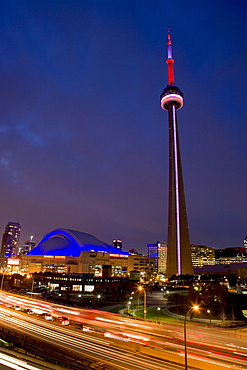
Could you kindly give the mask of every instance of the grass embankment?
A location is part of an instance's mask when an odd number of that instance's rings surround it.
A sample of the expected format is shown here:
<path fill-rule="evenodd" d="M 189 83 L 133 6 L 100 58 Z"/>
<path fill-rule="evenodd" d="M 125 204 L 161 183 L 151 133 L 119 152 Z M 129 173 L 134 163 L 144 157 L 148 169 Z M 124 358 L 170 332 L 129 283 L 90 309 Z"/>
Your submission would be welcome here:
<path fill-rule="evenodd" d="M 147 310 L 146 319 L 149 320 L 157 322 L 176 322 L 179 320 L 169 315 L 167 315 L 162 312 L 162 308 L 159 310 L 157 310 L 157 307 L 147 307 Z M 138 307 L 138 306 L 133 309 L 129 310 L 129 314 L 132 316 L 133 314 L 133 310 L 135 313 L 135 317 L 144 319 L 144 310 L 142 306 Z M 128 314 L 127 310 L 125 306 L 111 309 L 109 312 L 115 313 L 119 313 L 120 311 L 124 309 L 124 314 Z"/>
<path fill-rule="evenodd" d="M 116 307 L 110 310 L 109 311 L 109 312 L 118 314 L 120 310 L 127 308 L 124 306 L 120 307 Z"/>
<path fill-rule="evenodd" d="M 149 320 L 157 322 L 177 322 L 177 318 L 175 318 L 162 312 L 162 308 L 161 310 L 157 310 L 157 307 L 149 307 L 147 308 L 146 319 Z M 145 310 L 141 309 L 135 311 L 135 315 L 140 318 L 143 318 L 144 313 L 143 311 Z"/>

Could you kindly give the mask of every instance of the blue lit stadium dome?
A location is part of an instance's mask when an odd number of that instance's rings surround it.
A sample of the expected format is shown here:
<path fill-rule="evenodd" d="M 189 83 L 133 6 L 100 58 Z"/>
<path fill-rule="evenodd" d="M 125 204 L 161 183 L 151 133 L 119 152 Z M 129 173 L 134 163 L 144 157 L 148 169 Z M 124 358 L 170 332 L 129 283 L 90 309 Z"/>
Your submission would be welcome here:
<path fill-rule="evenodd" d="M 87 251 L 97 252 L 112 253 L 117 254 L 128 255 L 128 253 L 124 252 L 105 243 L 101 241 L 92 235 L 82 232 L 66 229 L 60 228 L 62 229 L 56 229 L 47 234 L 40 242 L 39 244 L 28 253 L 28 255 L 51 255 L 62 256 L 79 257 L 82 251 Z"/>

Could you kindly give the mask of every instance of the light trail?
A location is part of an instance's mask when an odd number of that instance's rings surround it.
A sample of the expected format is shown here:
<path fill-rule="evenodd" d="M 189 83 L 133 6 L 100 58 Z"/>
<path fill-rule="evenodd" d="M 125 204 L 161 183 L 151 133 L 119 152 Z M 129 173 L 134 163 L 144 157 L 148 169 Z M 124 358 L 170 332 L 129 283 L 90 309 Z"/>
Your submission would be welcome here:
<path fill-rule="evenodd" d="M 47 322 L 43 322 L 37 319 L 32 319 L 33 323 L 30 323 L 31 318 L 27 316 L 28 322 L 17 317 L 23 316 L 23 314 L 14 311 L 15 317 L 11 317 L 0 314 L 0 316 L 5 322 L 8 321 L 12 326 L 20 326 L 31 334 L 35 334 L 36 338 L 43 338 L 43 340 L 49 340 L 68 350 L 70 347 L 75 352 L 79 354 L 83 351 L 88 358 L 96 358 L 104 363 L 109 364 L 114 361 L 116 368 L 133 369 L 137 369 L 150 370 L 164 367 L 164 363 L 167 370 L 170 365 L 159 359 L 154 359 L 150 360 L 146 358 L 142 358 L 142 354 L 131 351 L 130 353 L 122 348 L 120 353 L 119 349 L 109 348 L 113 343 L 97 339 L 97 343 L 94 342 L 96 338 L 90 338 L 80 333 L 75 333 L 71 330 L 63 328 Z M 215 365 L 221 366 L 221 364 L 213 358 L 213 355 L 206 351 L 205 352 L 208 361 Z M 189 353 L 191 358 L 199 359 L 195 352 L 202 354 L 202 351 L 194 350 L 190 349 Z M 179 346 L 182 350 L 177 355 L 181 364 L 183 361 L 183 345 Z M 163 349 L 162 351 L 163 355 L 167 353 L 167 359 L 171 353 L 169 349 Z M 5 309 L 8 315 L 10 310 Z M 169 346 L 169 343 L 164 343 L 168 346 Z M 170 368 L 174 369 L 174 365 Z"/>
<path fill-rule="evenodd" d="M 40 367 L 34 366 L 27 363 L 27 362 L 2 353 L 0 353 L 0 364 L 4 365 L 15 370 L 43 370 L 44 368 L 44 366 Z"/>
<path fill-rule="evenodd" d="M 121 357 L 116 357 L 115 349 L 109 347 L 114 346 L 120 348 L 123 353 L 124 350 L 124 358 L 133 356 L 135 357 L 143 355 L 145 349 L 149 349 L 150 355 L 152 350 L 160 349 L 162 353 L 167 353 L 167 356 L 172 353 L 182 358 L 184 353 L 183 336 L 183 332 L 178 324 L 168 325 L 158 325 L 146 322 L 137 322 L 117 315 L 94 310 L 75 309 L 24 298 L 24 299 L 10 294 L 0 293 L 0 300 L 2 301 L 6 298 L 6 302 L 14 302 L 29 308 L 31 304 L 36 307 L 42 307 L 45 309 L 49 309 L 52 315 L 61 315 L 61 312 L 66 313 L 79 324 L 83 322 L 89 322 L 85 325 L 101 325 L 105 330 L 101 331 L 102 339 L 69 328 L 63 328 L 58 325 L 37 318 L 31 315 L 25 315 L 19 311 L 11 310 L 2 306 L 2 313 L 6 312 L 2 317 L 3 321 L 9 321 L 9 325 L 14 325 L 21 326 L 31 334 L 35 333 L 36 337 L 42 336 L 45 341 L 47 334 L 44 329 L 52 331 L 49 337 L 52 342 L 55 338 L 63 347 L 65 340 L 61 335 L 66 335 L 68 340 L 65 346 L 74 345 L 74 340 L 78 348 L 78 340 L 84 348 L 88 351 L 88 357 L 100 353 L 106 363 L 110 360 L 106 360 L 107 356 L 111 355 L 111 359 L 122 361 Z M 237 362 L 243 364 L 243 359 L 246 361 L 247 350 L 243 345 L 243 340 L 237 346 L 225 343 L 220 332 L 213 328 L 207 329 L 203 328 L 202 334 L 196 330 L 194 335 L 190 330 L 188 344 L 190 348 L 188 347 L 190 358 L 203 355 L 205 362 L 209 359 L 215 363 L 212 352 L 215 351 L 227 361 L 231 357 L 231 361 Z M 123 339 L 131 346 L 131 352 L 129 353 L 127 348 L 123 349 L 120 340 Z M 133 352 L 139 344 L 141 353 L 139 354 Z M 109 334 L 107 339 L 102 335 L 106 329 Z M 118 337 L 118 341 L 111 341 L 113 336 Z M 14 319 L 21 321 L 14 323 Z M 10 314 L 16 318 L 10 318 Z M 44 310 L 41 312 L 48 312 Z"/>
<path fill-rule="evenodd" d="M 74 352 L 79 354 L 84 353 L 86 357 L 102 362 L 106 364 L 112 365 L 113 361 L 116 369 L 120 368 L 125 369 L 131 369 L 135 370 L 139 369 L 148 370 L 155 370 L 164 366 L 164 362 L 159 359 L 154 359 L 150 360 L 146 358 L 142 358 L 141 355 L 134 352 L 127 352 L 122 349 L 120 353 L 118 348 L 106 348 L 102 347 L 104 341 L 101 341 L 101 345 L 86 341 L 82 339 L 79 341 L 79 337 L 77 333 L 77 338 L 71 337 L 71 330 L 68 335 L 56 332 L 57 327 L 55 328 L 51 323 L 43 322 L 49 329 L 39 326 L 37 331 L 36 325 L 30 323 L 20 319 L 13 317 L 6 316 L 0 313 L 0 319 L 1 319 L 10 323 L 13 329 L 13 325 L 22 330 L 25 329 L 33 336 L 41 338 L 46 341 L 50 340 L 53 344 L 57 343 L 59 346 L 67 349 L 71 348 Z M 166 369 L 174 370 L 174 364 L 172 365 L 166 364 Z M 62 327 L 58 328 L 63 331 L 69 331 Z M 109 347 L 109 342 L 104 342 L 106 343 Z M 15 316 L 19 314 L 15 313 Z"/>

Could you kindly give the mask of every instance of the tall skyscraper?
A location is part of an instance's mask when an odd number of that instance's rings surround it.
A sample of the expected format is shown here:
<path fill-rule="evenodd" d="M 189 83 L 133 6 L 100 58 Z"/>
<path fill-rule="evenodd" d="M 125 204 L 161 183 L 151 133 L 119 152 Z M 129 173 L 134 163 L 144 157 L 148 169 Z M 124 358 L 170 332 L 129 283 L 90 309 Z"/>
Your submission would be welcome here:
<path fill-rule="evenodd" d="M 16 256 L 18 251 L 17 249 L 20 235 L 21 225 L 18 223 L 13 222 L 9 222 L 6 227 L 5 229 L 5 233 L 3 235 L 1 248 L 0 257 L 1 263 L 1 267 L 3 267 L 7 264 L 5 264 L 7 258 L 14 257 Z"/>
<path fill-rule="evenodd" d="M 157 243 L 151 244 L 147 244 L 147 251 L 148 257 L 153 257 L 155 258 L 154 263 L 154 272 L 158 273 L 159 274 L 166 274 L 167 258 L 167 247 L 166 243 L 157 241 Z"/>
<path fill-rule="evenodd" d="M 170 30 L 168 27 L 168 42 L 167 46 L 168 52 L 168 57 L 166 62 L 168 66 L 168 86 L 166 87 L 161 95 L 161 108 L 168 111 L 169 129 L 169 193 L 168 216 L 168 229 L 167 252 L 167 269 L 166 273 L 167 277 L 171 277 L 173 275 L 190 274 L 194 273 L 192 264 L 189 234 L 186 207 L 182 170 L 182 166 L 180 152 L 179 137 L 177 119 L 177 110 L 183 107 L 183 94 L 177 86 L 175 86 L 174 77 L 174 67 L 173 69 L 174 60 L 172 57 L 172 46 L 170 34 Z"/>
<path fill-rule="evenodd" d="M 21 255 L 26 254 L 32 250 L 36 245 L 36 243 L 33 239 L 33 236 L 30 236 L 30 240 L 26 241 L 24 245 L 21 247 L 19 247 L 19 253 L 17 254 Z"/>

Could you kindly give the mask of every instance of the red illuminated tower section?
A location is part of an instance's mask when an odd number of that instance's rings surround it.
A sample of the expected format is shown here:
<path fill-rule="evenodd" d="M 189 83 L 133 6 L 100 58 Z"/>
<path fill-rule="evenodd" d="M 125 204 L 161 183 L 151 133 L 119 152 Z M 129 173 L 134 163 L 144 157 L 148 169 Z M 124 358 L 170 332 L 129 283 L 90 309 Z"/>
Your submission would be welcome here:
<path fill-rule="evenodd" d="M 182 170 L 182 166 L 180 152 L 179 137 L 177 119 L 177 110 L 183 107 L 183 94 L 177 86 L 175 86 L 174 77 L 174 60 L 172 57 L 172 46 L 169 27 L 168 30 L 168 43 L 167 47 L 168 51 L 168 57 L 166 62 L 168 66 L 168 86 L 166 87 L 161 95 L 161 108 L 168 111 L 169 129 L 169 194 L 168 217 L 168 229 L 167 252 L 167 269 L 166 273 L 167 277 L 171 277 L 172 275 L 193 274 L 193 268 L 192 264 L 189 233 L 186 208 Z"/>

